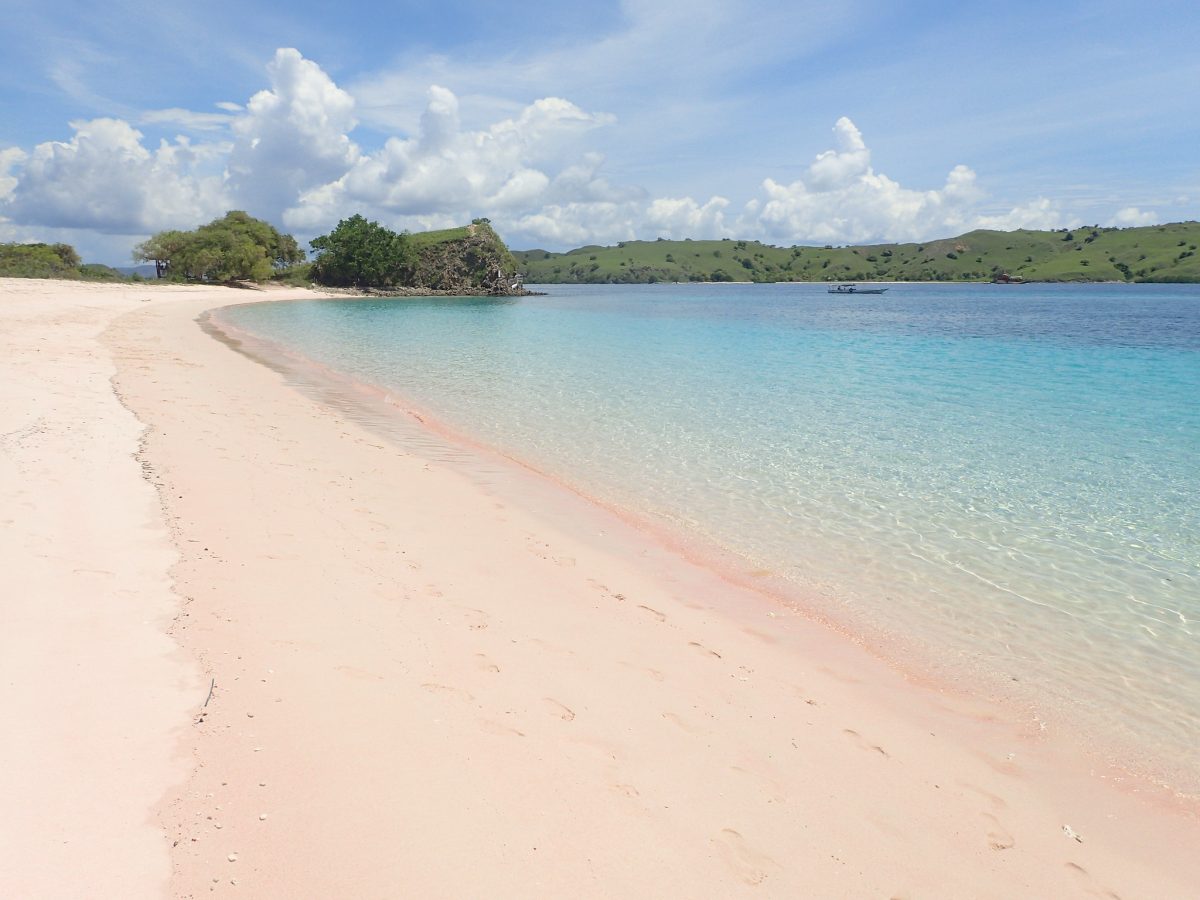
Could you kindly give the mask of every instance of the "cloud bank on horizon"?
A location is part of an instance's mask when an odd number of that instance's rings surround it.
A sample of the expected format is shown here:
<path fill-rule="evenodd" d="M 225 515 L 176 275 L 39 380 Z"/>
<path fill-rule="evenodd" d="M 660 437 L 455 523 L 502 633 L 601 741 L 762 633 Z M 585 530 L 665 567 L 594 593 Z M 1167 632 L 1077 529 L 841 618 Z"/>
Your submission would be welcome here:
<path fill-rule="evenodd" d="M 1024 98 L 1023 118 L 999 108 L 987 123 L 1008 136 L 1000 149 L 969 139 L 969 127 L 952 140 L 939 120 L 918 131 L 888 120 L 878 160 L 867 142 L 879 127 L 879 110 L 844 83 L 846 71 L 819 75 L 826 87 L 819 106 L 765 125 L 793 105 L 780 83 L 730 89 L 753 68 L 797 67 L 797 53 L 821 54 L 819 32 L 827 44 L 862 26 L 871 2 L 805 9 L 810 29 L 797 37 L 787 13 L 759 1 L 690 4 L 684 17 L 675 0 L 626 0 L 589 14 L 613 19 L 587 22 L 589 39 L 550 41 L 535 54 L 490 53 L 470 45 L 471 66 L 459 65 L 462 48 L 399 54 L 376 70 L 348 67 L 335 52 L 307 55 L 292 48 L 238 52 L 242 77 L 197 91 L 189 70 L 148 94 L 168 101 L 150 110 L 133 101 L 106 99 L 82 51 L 46 64 L 51 79 L 73 113 L 51 134 L 16 144 L 0 122 L 0 240 L 64 240 L 78 245 L 86 257 L 120 264 L 136 241 L 159 229 L 194 227 L 235 207 L 265 218 L 306 240 L 354 212 L 411 231 L 449 226 L 489 216 L 512 246 L 554 249 L 632 239 L 740 237 L 782 244 L 924 240 L 978 228 L 1071 228 L 1083 221 L 1128 225 L 1152 223 L 1196 204 L 1185 183 L 1135 192 L 1105 191 L 1067 179 L 1014 178 L 1009 151 L 1018 144 L 1029 154 L 1052 143 L 1038 131 L 1064 107 Z M 914 157 L 912 147 L 942 146 L 938 159 Z M 140 15 L 158 14 L 139 0 L 118 0 Z M 1106 163 L 1101 147 L 1076 170 Z M 856 125 L 859 107 L 869 110 L 867 134 Z M 763 110 L 760 98 L 779 95 L 778 106 Z M 1087 129 L 1073 119 L 1053 127 Z"/>
<path fill-rule="evenodd" d="M 392 226 L 414 230 L 452 226 L 479 216 L 491 217 L 511 242 L 559 247 L 642 238 L 754 237 L 777 242 L 864 242 L 874 240 L 916 240 L 973 228 L 1056 227 L 1062 216 L 1044 197 L 999 216 L 980 215 L 976 207 L 983 195 L 970 168 L 956 165 L 940 188 L 907 189 L 873 168 L 863 136 L 847 116 L 836 120 L 833 148 L 818 154 L 802 177 L 784 185 L 767 176 L 757 196 L 735 211 L 727 197 L 652 197 L 643 187 L 612 184 L 603 174 L 604 156 L 586 148 L 587 133 L 616 124 L 613 116 L 585 111 L 566 99 L 546 96 L 477 131 L 461 127 L 458 98 L 448 88 L 432 85 L 415 135 L 388 138 L 380 149 L 368 153 L 354 141 L 355 100 L 316 63 L 292 48 L 279 49 L 266 69 L 270 86 L 252 96 L 243 108 L 210 115 L 206 126 L 220 125 L 218 139 L 196 143 L 183 136 L 148 147 L 142 133 L 122 119 L 103 118 L 73 122 L 70 140 L 41 142 L 28 153 L 10 147 L 0 159 L 7 171 L 0 183 L 0 211 L 11 225 L 138 236 L 166 228 L 190 228 L 238 207 L 306 236 L 322 233 L 356 211 Z M 171 118 L 170 110 L 151 119 Z"/>

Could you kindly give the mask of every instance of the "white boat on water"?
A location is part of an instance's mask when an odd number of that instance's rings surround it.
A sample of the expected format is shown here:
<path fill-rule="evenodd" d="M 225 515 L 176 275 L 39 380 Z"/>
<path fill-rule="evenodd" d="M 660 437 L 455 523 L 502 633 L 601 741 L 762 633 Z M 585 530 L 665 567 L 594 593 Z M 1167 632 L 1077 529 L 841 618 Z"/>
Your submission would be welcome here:
<path fill-rule="evenodd" d="M 844 283 L 831 286 L 827 292 L 833 294 L 881 294 L 888 290 L 888 288 L 866 288 L 860 287 L 855 283 Z"/>

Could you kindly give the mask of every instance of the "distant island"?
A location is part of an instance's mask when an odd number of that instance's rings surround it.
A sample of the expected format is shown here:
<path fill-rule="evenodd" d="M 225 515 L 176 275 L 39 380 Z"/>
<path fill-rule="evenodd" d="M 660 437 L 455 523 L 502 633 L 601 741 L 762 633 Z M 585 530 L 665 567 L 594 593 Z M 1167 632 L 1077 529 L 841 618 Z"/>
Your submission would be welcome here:
<path fill-rule="evenodd" d="M 986 282 L 996 280 L 1061 282 L 1200 282 L 1200 221 L 1155 226 L 1120 228 L 1093 226 L 1052 231 L 1021 230 L 1009 232 L 977 230 L 952 238 L 916 243 L 851 246 L 809 246 L 779 247 L 748 240 L 684 240 L 628 241 L 612 246 L 587 246 L 560 254 L 538 249 L 513 252 L 528 283 L 537 283 L 781 282 L 916 281 L 939 282 Z"/>

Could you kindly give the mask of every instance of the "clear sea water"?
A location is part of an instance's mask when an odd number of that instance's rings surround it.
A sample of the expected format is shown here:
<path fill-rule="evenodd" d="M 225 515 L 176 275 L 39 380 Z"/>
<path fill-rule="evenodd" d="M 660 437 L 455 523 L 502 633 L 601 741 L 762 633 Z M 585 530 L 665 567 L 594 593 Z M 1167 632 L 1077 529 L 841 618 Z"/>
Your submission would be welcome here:
<path fill-rule="evenodd" d="M 327 301 L 251 305 L 221 312 L 229 323 L 353 377 L 386 388 L 455 428 L 607 501 L 744 560 L 745 570 L 767 570 L 785 579 L 823 615 L 875 636 L 945 676 L 1012 684 L 1036 716 L 1069 722 L 1133 754 L 1130 758 L 1189 794 L 1200 790 L 1200 285 L 893 285 L 884 296 L 832 296 L 820 285 L 652 285 L 648 286 L 551 286 L 538 297 Z"/>

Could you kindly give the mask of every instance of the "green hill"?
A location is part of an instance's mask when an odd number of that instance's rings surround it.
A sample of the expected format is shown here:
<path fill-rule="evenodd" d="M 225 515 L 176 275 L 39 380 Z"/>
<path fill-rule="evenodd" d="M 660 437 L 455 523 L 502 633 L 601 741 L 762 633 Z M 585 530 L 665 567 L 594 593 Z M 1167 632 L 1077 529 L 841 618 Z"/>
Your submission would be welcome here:
<path fill-rule="evenodd" d="M 411 287 L 465 294 L 485 294 L 502 295 L 516 293 L 518 265 L 513 255 L 486 219 L 477 219 L 471 225 L 439 231 L 411 233 L 406 237 L 415 252 L 416 260 Z"/>
<path fill-rule="evenodd" d="M 1200 221 L 1123 229 L 1094 226 L 1067 231 L 973 231 L 957 237 L 921 243 L 836 247 L 777 247 L 754 241 L 717 240 L 627 241 L 612 247 L 588 246 L 560 254 L 537 249 L 513 253 L 528 283 L 638 283 L 704 281 L 989 281 L 1003 272 L 1030 281 L 1200 282 Z"/>

